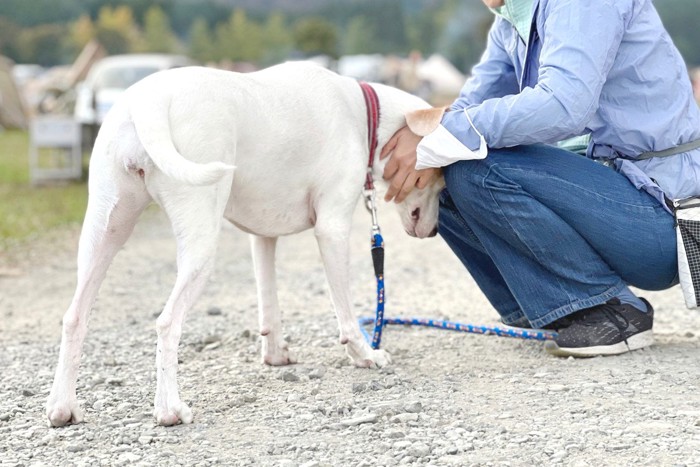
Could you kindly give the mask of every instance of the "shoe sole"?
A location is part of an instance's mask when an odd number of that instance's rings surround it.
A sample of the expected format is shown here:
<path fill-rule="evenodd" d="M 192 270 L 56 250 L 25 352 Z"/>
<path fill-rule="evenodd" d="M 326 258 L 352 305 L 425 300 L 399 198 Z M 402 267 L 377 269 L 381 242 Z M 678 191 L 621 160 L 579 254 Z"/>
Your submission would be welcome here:
<path fill-rule="evenodd" d="M 612 345 L 604 346 L 597 346 L 581 348 L 570 348 L 560 347 L 553 341 L 547 341 L 545 344 L 545 350 L 549 353 L 556 356 L 565 357 L 589 358 L 598 356 L 617 355 L 636 350 L 653 345 L 654 341 L 652 329 L 630 336 L 627 340 Z"/>

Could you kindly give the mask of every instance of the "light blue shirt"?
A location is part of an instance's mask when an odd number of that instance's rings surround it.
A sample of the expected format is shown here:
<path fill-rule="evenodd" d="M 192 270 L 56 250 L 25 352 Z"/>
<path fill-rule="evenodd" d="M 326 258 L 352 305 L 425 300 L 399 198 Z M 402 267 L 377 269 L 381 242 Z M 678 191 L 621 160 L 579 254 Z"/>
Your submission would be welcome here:
<path fill-rule="evenodd" d="M 521 39 L 513 26 L 500 16 L 496 17 L 489 33 L 487 49 L 450 109 L 468 111 L 472 124 L 463 111 L 446 112 L 441 124 L 468 148 L 478 150 L 480 132 L 490 149 L 538 143 L 552 143 L 588 133 L 592 136 L 586 154 L 591 158 L 614 159 L 616 168 L 630 179 L 637 188 L 645 190 L 663 202 L 664 193 L 673 200 L 700 194 L 700 149 L 669 157 L 638 161 L 633 161 L 642 152 L 665 150 L 700 138 L 700 111 L 694 99 L 686 67 L 650 0 L 535 0 L 533 7 L 533 23 L 527 43 Z"/>

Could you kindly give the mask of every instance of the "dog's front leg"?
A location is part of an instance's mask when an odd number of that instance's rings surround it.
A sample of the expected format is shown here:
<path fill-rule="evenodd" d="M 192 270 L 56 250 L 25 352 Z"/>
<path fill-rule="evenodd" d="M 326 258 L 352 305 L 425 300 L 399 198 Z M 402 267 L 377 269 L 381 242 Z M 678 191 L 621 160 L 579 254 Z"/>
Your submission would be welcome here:
<path fill-rule="evenodd" d="M 297 361 L 288 348 L 288 344 L 283 337 L 281 314 L 279 307 L 277 293 L 275 267 L 275 251 L 277 238 L 263 237 L 251 235 L 251 246 L 257 289 L 260 333 L 262 337 L 262 354 L 263 362 L 269 365 L 286 365 Z"/>
<path fill-rule="evenodd" d="M 359 367 L 379 367 L 387 365 L 391 361 L 389 354 L 382 350 L 374 350 L 365 340 L 360 330 L 358 321 L 351 309 L 349 285 L 349 225 L 339 229 L 337 223 L 332 222 L 327 226 L 317 223 L 315 232 L 326 272 L 333 304 L 339 325 L 341 344 L 345 344 L 347 353 L 355 365 Z"/>

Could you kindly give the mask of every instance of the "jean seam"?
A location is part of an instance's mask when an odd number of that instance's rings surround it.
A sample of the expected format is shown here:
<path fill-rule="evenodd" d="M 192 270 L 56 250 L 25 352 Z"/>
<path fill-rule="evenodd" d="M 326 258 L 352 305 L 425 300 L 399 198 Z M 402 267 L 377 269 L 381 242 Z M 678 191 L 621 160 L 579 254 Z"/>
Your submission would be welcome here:
<path fill-rule="evenodd" d="M 648 209 L 655 210 L 660 207 L 664 212 L 669 213 L 653 196 L 647 194 L 651 199 L 655 201 L 654 205 L 645 205 L 625 203 L 620 201 L 620 200 L 603 196 L 596 192 L 588 190 L 586 188 L 554 175 L 549 175 L 545 178 L 551 179 L 555 179 L 564 186 L 575 187 L 598 199 L 607 202 L 605 203 L 615 204 L 622 206 L 641 209 Z M 504 171 L 510 171 L 522 173 L 526 173 L 533 178 L 537 178 L 540 175 L 531 171 L 515 167 L 509 167 L 503 164 L 499 164 L 500 168 Z M 491 169 L 489 166 L 489 171 L 486 176 L 490 175 Z"/>

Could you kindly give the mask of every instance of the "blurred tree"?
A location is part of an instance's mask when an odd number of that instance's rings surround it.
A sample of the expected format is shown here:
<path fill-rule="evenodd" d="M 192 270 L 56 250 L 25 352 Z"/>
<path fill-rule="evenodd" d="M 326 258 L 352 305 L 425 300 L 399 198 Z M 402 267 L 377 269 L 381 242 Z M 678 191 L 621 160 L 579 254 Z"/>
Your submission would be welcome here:
<path fill-rule="evenodd" d="M 88 15 L 84 14 L 79 17 L 79 19 L 70 25 L 70 40 L 75 49 L 79 51 L 91 40 L 96 36 L 96 27 Z"/>
<path fill-rule="evenodd" d="M 417 50 L 426 56 L 435 50 L 435 46 L 436 38 L 446 21 L 440 13 L 438 7 L 432 6 L 419 15 L 412 15 L 407 20 L 407 26 L 406 30 L 408 43 L 411 50 Z"/>
<path fill-rule="evenodd" d="M 19 54 L 17 39 L 21 27 L 6 17 L 0 16 L 0 54 L 7 56 L 13 60 L 18 62 Z"/>
<path fill-rule="evenodd" d="M 343 39 L 342 49 L 345 54 L 365 54 L 377 51 L 377 46 L 378 42 L 376 36 L 375 29 L 365 15 L 358 15 L 350 19 L 345 33 Z"/>
<path fill-rule="evenodd" d="M 262 55 L 262 33 L 260 25 L 252 21 L 248 20 L 245 10 L 236 8 L 230 17 L 228 22 L 217 26 L 216 30 L 217 54 L 219 59 L 229 59 L 235 61 L 256 61 L 260 59 Z"/>
<path fill-rule="evenodd" d="M 460 0 L 445 0 L 434 13 L 435 24 L 434 26 L 438 34 L 434 35 L 434 45 L 432 49 L 440 52 L 459 69 L 467 74 L 470 69 L 479 59 L 486 45 L 486 38 L 494 17 L 483 5 L 466 4 Z"/>
<path fill-rule="evenodd" d="M 403 10 L 402 4 L 401 0 L 386 0 L 373 2 L 367 5 L 367 16 L 372 19 L 376 36 L 375 42 L 377 51 L 383 53 L 406 53 L 410 51 L 409 43 L 405 25 L 406 15 Z"/>
<path fill-rule="evenodd" d="M 657 0 L 655 3 L 660 15 L 674 42 L 679 49 L 689 67 L 700 66 L 700 27 L 698 27 L 698 23 L 700 16 L 700 1 L 696 0 Z"/>
<path fill-rule="evenodd" d="M 324 54 L 336 58 L 338 57 L 338 40 L 335 26 L 331 23 L 323 18 L 319 17 L 309 17 L 299 21 L 296 25 L 294 31 L 294 41 L 298 50 L 307 55 Z"/>
<path fill-rule="evenodd" d="M 262 65 L 269 65 L 281 62 L 289 56 L 292 48 L 292 38 L 287 28 L 285 17 L 281 13 L 273 11 L 268 17 L 262 28 L 262 47 L 263 51 L 262 58 Z"/>
<path fill-rule="evenodd" d="M 67 34 L 67 29 L 66 25 L 60 24 L 45 24 L 30 28 L 24 29 L 19 32 L 17 45 L 19 54 L 18 55 L 19 62 L 26 63 L 36 63 L 43 66 L 54 66 L 65 62 L 66 51 L 63 46 L 63 39 Z"/>
<path fill-rule="evenodd" d="M 211 34 L 209 26 L 204 18 L 198 17 L 193 23 L 189 33 L 190 41 L 189 53 L 191 57 L 203 63 L 211 62 L 217 59 L 216 52 L 216 47 Z"/>
<path fill-rule="evenodd" d="M 145 52 L 164 53 L 172 53 L 178 49 L 177 39 L 172 30 L 170 24 L 169 19 L 161 8 L 157 6 L 153 6 L 147 10 L 144 19 L 144 29 L 142 50 Z"/>
<path fill-rule="evenodd" d="M 99 13 L 96 30 L 96 38 L 105 48 L 109 54 L 121 54 L 131 52 L 135 50 L 140 39 L 140 33 L 134 21 L 132 10 L 127 6 L 122 5 L 114 8 L 107 6 L 101 8 Z"/>
<path fill-rule="evenodd" d="M 13 22 L 25 27 L 30 27 L 49 23 L 57 24 L 70 21 L 78 17 L 84 9 L 81 0 L 0 0 L 0 16 L 4 16 L 13 20 Z"/>

